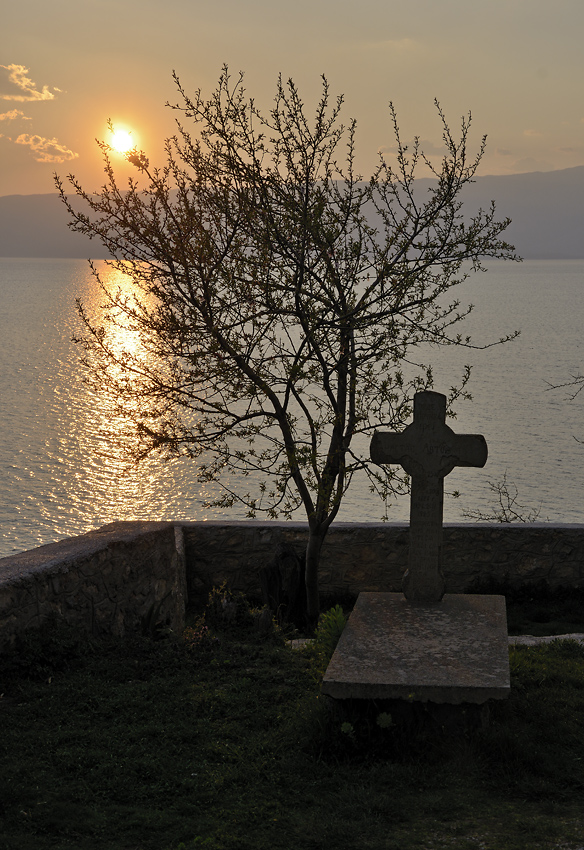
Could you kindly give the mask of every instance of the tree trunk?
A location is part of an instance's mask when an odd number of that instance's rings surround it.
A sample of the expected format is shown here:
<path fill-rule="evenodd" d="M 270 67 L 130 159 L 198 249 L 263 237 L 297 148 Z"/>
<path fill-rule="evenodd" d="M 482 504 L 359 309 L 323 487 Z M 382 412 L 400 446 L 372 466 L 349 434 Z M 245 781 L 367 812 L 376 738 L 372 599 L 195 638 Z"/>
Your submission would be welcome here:
<path fill-rule="evenodd" d="M 308 628 L 312 632 L 316 629 L 320 612 L 319 599 L 319 584 L 318 580 L 319 572 L 320 553 L 327 529 L 320 527 L 312 528 L 309 523 L 309 534 L 306 552 L 305 577 L 306 587 L 307 621 Z"/>

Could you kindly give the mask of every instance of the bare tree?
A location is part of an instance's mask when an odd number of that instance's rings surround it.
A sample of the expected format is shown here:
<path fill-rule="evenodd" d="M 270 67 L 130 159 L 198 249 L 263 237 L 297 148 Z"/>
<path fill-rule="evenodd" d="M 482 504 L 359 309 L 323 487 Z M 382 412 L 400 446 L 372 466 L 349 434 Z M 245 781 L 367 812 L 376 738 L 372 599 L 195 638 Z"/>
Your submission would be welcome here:
<path fill-rule="evenodd" d="M 495 482 L 487 481 L 490 492 L 496 496 L 495 504 L 488 513 L 480 510 L 463 511 L 463 517 L 479 522 L 516 523 L 533 523 L 540 520 L 542 504 L 537 508 L 529 507 L 518 502 L 519 492 L 517 486 L 507 481 L 507 471 L 504 472 L 502 480 Z M 550 521 L 546 519 L 540 521 Z"/>
<path fill-rule="evenodd" d="M 499 238 L 510 220 L 496 221 L 494 207 L 463 218 L 459 196 L 464 185 L 472 180 L 484 152 L 485 138 L 473 158 L 466 151 L 471 117 L 463 119 L 459 137 L 454 138 L 437 103 L 447 153 L 436 171 L 415 140 L 410 149 L 402 144 L 393 105 L 388 106 L 398 147 L 395 168 L 383 158 L 366 183 L 354 170 L 355 122 L 340 124 L 342 97 L 332 100 L 325 77 L 314 117 L 310 122 L 294 82 L 278 80 L 273 108 L 265 115 L 245 93 L 242 74 L 233 81 L 225 66 L 216 89 L 207 101 L 199 90 L 191 100 L 175 76 L 180 98 L 177 136 L 167 141 L 165 167 L 152 169 L 145 154 L 135 149 L 127 157 L 137 170 L 136 178 L 120 187 L 104 142 L 106 183 L 98 194 L 89 193 L 70 175 L 75 204 L 56 178 L 74 230 L 99 238 L 114 259 L 111 264 L 133 278 L 134 296 L 105 290 L 106 314 L 99 323 L 79 304 L 86 332 L 82 341 L 88 379 L 98 392 L 108 392 L 134 432 L 130 447 L 137 460 L 154 451 L 167 458 L 185 455 L 197 461 L 200 480 L 218 480 L 225 488 L 220 504 L 244 501 L 251 517 L 264 510 L 272 518 L 304 506 L 309 527 L 306 563 L 308 621 L 318 618 L 318 567 L 322 543 L 355 473 L 367 473 L 372 489 L 384 497 L 406 486 L 395 471 L 370 465 L 367 438 L 379 427 L 398 429 L 408 420 L 413 392 L 432 385 L 431 367 L 414 364 L 415 351 L 424 345 L 471 344 L 456 329 L 468 311 L 447 294 L 487 257 L 514 258 L 513 248 Z M 436 183 L 420 197 L 413 176 L 423 163 L 433 171 Z M 140 354 L 113 341 L 119 324 L 141 339 Z M 255 493 L 245 493 L 245 475 L 261 475 L 263 481 Z M 236 472 L 244 485 L 240 491 L 225 482 L 227 472 Z M 450 395 L 450 403 L 465 392 L 466 374 Z M 197 135 L 191 135 L 182 122 L 193 121 Z"/>
<path fill-rule="evenodd" d="M 572 375 L 569 380 L 566 381 L 559 384 L 552 384 L 548 382 L 548 390 L 564 389 L 566 388 L 570 389 L 569 400 L 574 400 L 584 388 L 584 375 L 580 373 Z"/>

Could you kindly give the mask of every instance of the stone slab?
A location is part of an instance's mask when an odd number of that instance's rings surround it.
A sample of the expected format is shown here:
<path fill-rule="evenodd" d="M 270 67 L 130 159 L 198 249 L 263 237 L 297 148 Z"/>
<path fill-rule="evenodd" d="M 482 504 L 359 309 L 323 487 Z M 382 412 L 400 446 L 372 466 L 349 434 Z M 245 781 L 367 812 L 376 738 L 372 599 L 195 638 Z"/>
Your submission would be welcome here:
<path fill-rule="evenodd" d="M 465 703 L 483 703 L 490 699 L 505 699 L 510 693 L 509 659 L 505 599 L 502 595 L 445 594 L 440 603 L 412 604 L 400 593 L 365 592 L 360 594 L 324 676 L 321 693 L 336 699 L 402 699 L 413 701 L 456 704 Z"/>

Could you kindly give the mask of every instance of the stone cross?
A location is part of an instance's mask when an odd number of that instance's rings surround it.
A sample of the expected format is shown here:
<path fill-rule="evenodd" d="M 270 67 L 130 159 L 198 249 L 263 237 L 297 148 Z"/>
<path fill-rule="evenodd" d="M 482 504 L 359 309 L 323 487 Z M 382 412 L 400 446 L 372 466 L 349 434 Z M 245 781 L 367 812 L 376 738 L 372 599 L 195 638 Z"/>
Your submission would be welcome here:
<path fill-rule="evenodd" d="M 440 602 L 444 593 L 444 582 L 441 567 L 444 478 L 457 466 L 484 467 L 488 453 L 485 437 L 478 435 L 456 434 L 445 424 L 446 397 L 439 393 L 424 390 L 414 396 L 414 420 L 402 433 L 375 432 L 370 445 L 370 459 L 377 464 L 399 463 L 411 478 L 410 535 L 409 564 L 403 580 L 403 591 L 408 601 L 424 603 Z"/>

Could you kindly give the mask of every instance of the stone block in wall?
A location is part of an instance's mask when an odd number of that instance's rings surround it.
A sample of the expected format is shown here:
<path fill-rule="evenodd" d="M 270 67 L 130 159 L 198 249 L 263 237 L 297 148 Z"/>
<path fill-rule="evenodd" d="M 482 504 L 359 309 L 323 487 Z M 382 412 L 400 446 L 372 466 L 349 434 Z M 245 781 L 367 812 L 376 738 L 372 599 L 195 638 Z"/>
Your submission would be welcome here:
<path fill-rule="evenodd" d="M 301 555 L 308 541 L 308 528 L 306 523 L 291 522 L 287 523 L 252 521 L 214 522 L 183 523 L 189 593 L 203 597 L 213 585 L 226 581 L 231 588 L 256 596 L 260 595 L 259 570 L 269 564 L 278 548 L 284 544 L 292 545 Z M 399 588 L 407 562 L 408 528 L 402 524 L 337 523 L 331 527 L 322 547 L 320 570 L 320 588 L 322 593 L 330 595 L 355 595 L 362 590 L 393 590 Z"/>

